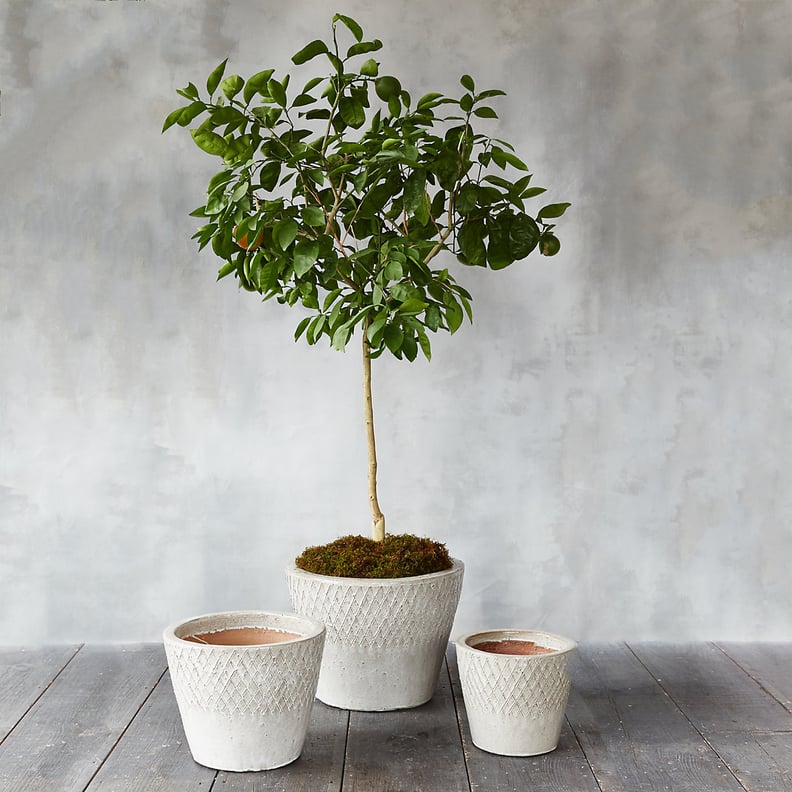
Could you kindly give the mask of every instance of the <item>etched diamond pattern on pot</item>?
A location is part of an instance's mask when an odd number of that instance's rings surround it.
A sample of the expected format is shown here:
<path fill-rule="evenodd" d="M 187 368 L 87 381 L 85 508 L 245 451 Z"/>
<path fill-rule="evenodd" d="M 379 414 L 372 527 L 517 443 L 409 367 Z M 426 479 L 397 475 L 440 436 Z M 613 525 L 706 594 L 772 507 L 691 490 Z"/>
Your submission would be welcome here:
<path fill-rule="evenodd" d="M 292 653 L 244 651 L 240 652 L 216 651 L 211 647 L 190 646 L 186 647 L 168 647 L 168 658 L 175 693 L 179 701 L 190 706 L 228 715 L 259 715 L 289 712 L 294 710 L 313 698 L 322 650 L 322 640 L 304 643 L 304 650 L 298 654 Z"/>
<path fill-rule="evenodd" d="M 502 658 L 495 655 L 491 657 L 477 656 L 473 659 L 466 651 L 459 655 L 459 663 L 465 697 L 485 711 L 504 716 L 536 718 L 565 708 L 570 689 L 570 681 L 566 673 L 566 655 L 537 659 L 524 663 Z"/>
<path fill-rule="evenodd" d="M 408 585 L 378 586 L 340 585 L 317 576 L 312 579 L 288 577 L 293 609 L 325 623 L 328 641 L 354 647 L 407 647 L 436 641 L 438 636 L 447 636 L 450 632 L 462 584 L 462 575 L 449 575 L 430 581 L 418 581 L 413 577 Z"/>

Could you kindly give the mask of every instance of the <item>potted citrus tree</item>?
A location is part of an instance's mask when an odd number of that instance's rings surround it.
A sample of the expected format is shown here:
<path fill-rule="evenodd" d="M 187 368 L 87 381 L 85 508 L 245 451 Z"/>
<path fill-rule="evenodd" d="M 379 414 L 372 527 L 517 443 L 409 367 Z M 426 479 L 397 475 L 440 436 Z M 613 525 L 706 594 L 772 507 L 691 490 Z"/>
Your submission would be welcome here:
<path fill-rule="evenodd" d="M 431 358 L 431 334 L 444 331 L 454 334 L 471 314 L 471 296 L 448 267 L 453 258 L 467 266 L 500 270 L 536 251 L 552 257 L 560 248 L 553 225 L 570 204 L 553 202 L 529 214 L 525 202 L 544 193 L 510 144 L 480 130 L 498 116 L 491 102 L 505 93 L 498 89 L 479 90 L 469 74 L 461 77 L 458 97 L 432 92 L 414 100 L 397 77 L 382 73 L 373 55 L 383 44 L 367 37 L 355 19 L 336 13 L 328 41 L 314 39 L 292 57 L 296 67 L 317 59 L 327 68 L 303 82 L 268 68 L 247 78 L 226 72 L 226 60 L 208 75 L 205 94 L 192 83 L 178 92 L 187 102 L 167 116 L 163 129 L 187 126 L 198 148 L 221 161 L 220 171 L 210 180 L 204 202 L 191 214 L 204 222 L 194 235 L 201 249 L 208 245 L 222 261 L 218 279 L 233 277 L 241 288 L 300 310 L 294 338 L 344 351 L 356 336 L 362 358 L 364 419 L 368 451 L 368 498 L 372 516 L 371 539 L 353 535 L 305 552 L 287 572 L 294 610 L 326 623 L 327 637 L 318 695 L 324 702 L 348 708 L 373 710 L 417 706 L 432 695 L 460 593 L 463 568 L 437 541 L 387 531 L 377 492 L 377 463 L 371 381 L 371 362 L 385 353 L 411 363 L 420 354 Z"/>

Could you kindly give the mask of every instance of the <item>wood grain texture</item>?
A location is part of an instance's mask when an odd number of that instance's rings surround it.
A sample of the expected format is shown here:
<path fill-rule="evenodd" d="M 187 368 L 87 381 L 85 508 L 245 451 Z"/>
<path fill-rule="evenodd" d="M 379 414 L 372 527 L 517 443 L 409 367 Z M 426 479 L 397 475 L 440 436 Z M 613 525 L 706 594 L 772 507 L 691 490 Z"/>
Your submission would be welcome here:
<path fill-rule="evenodd" d="M 66 665 L 70 662 L 79 648 L 76 644 L 71 646 L 43 647 L 34 649 L 16 648 L 0 648 L 0 744 L 9 733 Z"/>
<path fill-rule="evenodd" d="M 662 687 L 684 711 L 694 725 L 704 734 L 714 732 L 779 731 L 792 730 L 792 719 L 789 712 L 715 645 L 702 643 L 682 645 L 644 644 L 633 646 L 635 653 Z"/>
<path fill-rule="evenodd" d="M 167 666 L 162 646 L 137 645 L 122 647 L 83 647 L 33 706 L 0 747 L 0 788 L 5 792 L 73 792 L 84 789 L 142 705 Z"/>
<path fill-rule="evenodd" d="M 722 643 L 718 642 L 718 646 L 763 688 L 790 712 L 792 712 L 792 643 Z"/>
<path fill-rule="evenodd" d="M 716 646 L 709 644 L 677 645 L 647 644 L 633 647 L 634 651 L 662 687 L 686 715 L 749 792 L 792 792 L 792 714 Z"/>
<path fill-rule="evenodd" d="M 603 792 L 642 792 L 668 789 L 677 792 L 738 792 L 743 789 L 727 768 L 679 709 L 656 683 L 628 647 L 622 644 L 603 646 L 582 646 L 574 655 L 571 663 L 572 689 L 568 711 L 568 718 Z"/>
<path fill-rule="evenodd" d="M 350 713 L 315 703 L 303 756 L 289 767 L 262 773 L 217 773 L 194 763 L 186 745 L 161 646 L 71 647 L 28 651 L 0 649 L 0 723 L 12 723 L 6 739 L 0 746 L 0 791 L 7 792 L 391 792 L 445 792 L 530 790 L 534 792 L 638 792 L 660 790 L 680 792 L 792 792 L 792 713 L 788 710 L 791 645 L 616 645 L 580 647 L 571 659 L 572 691 L 559 749 L 542 757 L 514 758 L 491 755 L 472 747 L 452 646 L 434 700 L 421 708 L 389 713 Z"/>
<path fill-rule="evenodd" d="M 452 694 L 447 672 L 443 667 L 435 695 L 429 703 L 414 709 L 380 713 L 351 712 L 343 787 L 344 792 L 448 792 L 468 792 L 469 788 L 462 746 L 457 724 Z"/>
<path fill-rule="evenodd" d="M 169 675 L 166 673 L 159 682 L 89 786 L 87 792 L 208 792 L 216 776 L 216 772 L 193 761 L 183 730 Z"/>
<path fill-rule="evenodd" d="M 349 716 L 349 711 L 336 709 L 315 701 L 305 745 L 301 756 L 293 763 L 285 767 L 258 773 L 219 773 L 212 792 L 341 792 Z"/>
<path fill-rule="evenodd" d="M 558 747 L 551 753 L 534 757 L 509 757 L 490 754 L 475 747 L 472 742 L 459 679 L 455 647 L 451 645 L 447 653 L 448 670 L 457 711 L 458 722 L 465 754 L 471 791 L 476 792 L 488 792 L 492 790 L 521 792 L 528 789 L 532 792 L 597 792 L 599 788 L 578 742 L 567 722 L 563 725 Z"/>

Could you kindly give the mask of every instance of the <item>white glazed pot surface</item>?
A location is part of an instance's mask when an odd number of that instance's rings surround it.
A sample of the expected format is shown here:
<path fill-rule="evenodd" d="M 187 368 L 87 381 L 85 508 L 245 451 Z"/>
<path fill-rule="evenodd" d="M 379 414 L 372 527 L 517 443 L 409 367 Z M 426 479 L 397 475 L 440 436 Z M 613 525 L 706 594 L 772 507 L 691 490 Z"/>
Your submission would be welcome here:
<path fill-rule="evenodd" d="M 302 751 L 316 689 L 325 635 L 323 624 L 304 617 L 258 611 L 215 613 L 198 617 L 166 629 L 163 636 L 172 683 L 190 750 L 196 762 L 214 769 L 237 771 L 267 770 L 288 764 L 298 758 Z M 263 645 L 230 646 L 194 643 L 182 639 L 195 635 L 242 627 L 263 628 L 299 634 L 299 638 Z"/>
<path fill-rule="evenodd" d="M 434 693 L 460 595 L 464 569 L 462 562 L 454 559 L 454 566 L 449 570 L 415 577 L 388 579 L 343 578 L 313 574 L 292 566 L 286 568 L 293 610 L 325 623 L 327 636 L 317 695 L 322 702 L 339 708 L 367 711 L 382 711 L 414 707 L 429 701 Z"/>
<path fill-rule="evenodd" d="M 567 672 L 567 658 L 576 645 L 571 639 L 541 631 L 503 629 L 473 633 L 459 638 L 456 642 L 460 680 L 473 743 L 482 750 L 501 755 L 528 756 L 546 753 L 557 747 L 571 684 Z M 478 643 L 501 640 L 529 641 L 554 651 L 546 654 L 528 655 L 497 654 L 476 649 Z"/>

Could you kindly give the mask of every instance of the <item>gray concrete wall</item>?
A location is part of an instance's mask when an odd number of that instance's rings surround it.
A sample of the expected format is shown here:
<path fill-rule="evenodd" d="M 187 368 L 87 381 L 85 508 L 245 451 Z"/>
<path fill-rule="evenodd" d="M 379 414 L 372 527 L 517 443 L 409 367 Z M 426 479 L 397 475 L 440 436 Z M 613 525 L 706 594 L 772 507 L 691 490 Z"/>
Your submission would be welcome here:
<path fill-rule="evenodd" d="M 379 59 L 414 93 L 455 90 L 461 72 L 508 91 L 495 132 L 513 141 L 552 199 L 575 204 L 560 226 L 563 249 L 556 259 L 532 258 L 504 272 L 459 271 L 475 298 L 476 324 L 436 343 L 432 364 L 378 360 L 374 370 L 383 502 L 391 530 L 432 534 L 468 563 L 456 629 L 534 625 L 584 639 L 792 638 L 792 401 L 792 1 L 539 0 L 370 3 L 348 0 L 344 9 L 387 44 Z M 287 67 L 290 54 L 323 31 L 336 6 L 313 0 L 277 3 L 260 0 L 2 0 L 0 21 L 0 642 L 156 639 L 164 623 L 211 609 L 288 606 L 282 566 L 305 545 L 368 529 L 358 355 L 291 343 L 299 315 L 214 280 L 216 261 L 195 251 L 190 217 L 215 166 L 182 132 L 158 133 L 179 86 L 201 81 L 224 56 L 244 76 L 267 66 Z"/>

